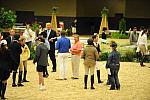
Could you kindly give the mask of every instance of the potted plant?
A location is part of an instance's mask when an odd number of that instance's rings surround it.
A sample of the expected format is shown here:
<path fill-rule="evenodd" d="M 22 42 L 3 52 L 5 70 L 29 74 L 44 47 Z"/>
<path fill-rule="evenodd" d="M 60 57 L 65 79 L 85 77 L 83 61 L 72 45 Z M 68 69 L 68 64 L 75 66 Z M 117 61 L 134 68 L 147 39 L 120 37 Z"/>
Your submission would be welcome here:
<path fill-rule="evenodd" d="M 16 16 L 14 12 L 10 10 L 7 10 L 3 8 L 1 8 L 0 11 L 0 29 L 3 29 L 3 31 L 8 30 L 8 29 L 13 27 L 15 24 L 16 20 Z"/>
<path fill-rule="evenodd" d="M 125 33 L 126 29 L 126 21 L 123 17 L 119 22 L 119 33 L 121 33 L 121 34 Z"/>

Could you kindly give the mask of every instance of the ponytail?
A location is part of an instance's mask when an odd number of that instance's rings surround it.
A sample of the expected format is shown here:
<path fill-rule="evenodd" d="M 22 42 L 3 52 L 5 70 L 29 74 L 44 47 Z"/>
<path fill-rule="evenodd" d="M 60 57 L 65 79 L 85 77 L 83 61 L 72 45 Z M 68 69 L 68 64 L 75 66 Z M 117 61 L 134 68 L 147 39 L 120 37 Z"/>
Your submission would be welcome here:
<path fill-rule="evenodd" d="M 143 34 L 147 32 L 147 29 L 144 29 L 141 35 L 141 36 L 145 35 Z"/>

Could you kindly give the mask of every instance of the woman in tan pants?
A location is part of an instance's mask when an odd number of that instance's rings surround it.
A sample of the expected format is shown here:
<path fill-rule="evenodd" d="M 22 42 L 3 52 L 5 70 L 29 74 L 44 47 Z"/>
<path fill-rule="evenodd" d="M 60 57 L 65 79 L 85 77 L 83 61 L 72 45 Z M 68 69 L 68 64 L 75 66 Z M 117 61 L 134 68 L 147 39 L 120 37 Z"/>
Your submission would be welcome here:
<path fill-rule="evenodd" d="M 145 28 L 141 34 L 139 34 L 138 42 L 137 43 L 138 48 L 139 47 L 141 54 L 142 54 L 140 63 L 141 67 L 146 66 L 143 64 L 145 56 L 148 50 L 147 43 L 147 36 L 148 30 L 146 29 Z"/>
<path fill-rule="evenodd" d="M 82 48 L 82 46 L 79 40 L 79 35 L 75 34 L 73 35 L 74 39 L 74 42 L 70 50 L 71 52 L 72 67 L 72 69 L 73 77 L 70 78 L 74 79 L 78 79 L 79 77 L 79 70 L 80 60 L 80 56 Z"/>
<path fill-rule="evenodd" d="M 82 57 L 84 60 L 85 72 L 84 81 L 85 85 L 84 89 L 87 89 L 87 83 L 89 70 L 90 70 L 91 80 L 91 89 L 95 89 L 93 85 L 94 85 L 94 73 L 96 61 L 97 61 L 99 56 L 97 51 L 95 47 L 93 45 L 93 39 L 91 38 L 87 40 L 88 45 L 86 47 L 83 51 Z"/>
<path fill-rule="evenodd" d="M 20 37 L 19 41 L 21 45 L 22 51 L 21 55 L 20 56 L 20 60 L 19 71 L 18 82 L 18 86 L 22 86 L 24 85 L 20 83 L 23 81 L 24 82 L 30 82 L 26 80 L 27 68 L 27 60 L 29 59 L 30 55 L 30 51 L 28 47 L 25 43 L 25 39 L 26 40 L 24 37 Z M 23 70 L 24 68 L 24 76 L 22 81 L 22 76 Z"/>

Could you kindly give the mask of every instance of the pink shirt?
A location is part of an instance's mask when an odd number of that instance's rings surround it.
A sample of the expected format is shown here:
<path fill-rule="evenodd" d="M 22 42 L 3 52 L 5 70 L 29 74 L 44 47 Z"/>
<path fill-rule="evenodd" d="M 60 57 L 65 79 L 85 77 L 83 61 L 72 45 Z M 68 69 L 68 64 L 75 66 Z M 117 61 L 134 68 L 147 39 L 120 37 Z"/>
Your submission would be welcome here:
<path fill-rule="evenodd" d="M 78 42 L 73 44 L 70 50 L 80 50 L 77 52 L 71 51 L 71 54 L 78 55 L 80 55 L 82 48 L 82 46 L 79 40 Z"/>

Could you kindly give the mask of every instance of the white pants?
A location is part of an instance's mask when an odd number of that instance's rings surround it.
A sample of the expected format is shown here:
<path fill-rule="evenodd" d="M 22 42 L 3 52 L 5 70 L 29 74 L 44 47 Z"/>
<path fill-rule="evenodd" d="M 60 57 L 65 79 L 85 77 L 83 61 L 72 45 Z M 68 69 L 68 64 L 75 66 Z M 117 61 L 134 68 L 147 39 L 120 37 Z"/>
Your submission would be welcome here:
<path fill-rule="evenodd" d="M 75 78 L 79 78 L 79 71 L 80 59 L 80 55 L 73 55 L 71 56 L 72 60 L 72 69 L 73 77 Z"/>
<path fill-rule="evenodd" d="M 96 71 L 99 70 L 100 70 L 100 65 L 97 60 L 95 66 Z"/>
<path fill-rule="evenodd" d="M 62 79 L 67 78 L 67 74 L 66 76 L 67 72 L 66 73 L 67 69 L 67 65 L 69 53 L 58 53 L 58 57 L 60 69 L 60 79 Z"/>

